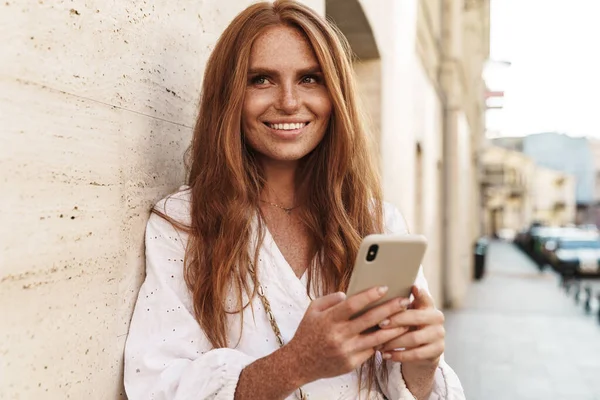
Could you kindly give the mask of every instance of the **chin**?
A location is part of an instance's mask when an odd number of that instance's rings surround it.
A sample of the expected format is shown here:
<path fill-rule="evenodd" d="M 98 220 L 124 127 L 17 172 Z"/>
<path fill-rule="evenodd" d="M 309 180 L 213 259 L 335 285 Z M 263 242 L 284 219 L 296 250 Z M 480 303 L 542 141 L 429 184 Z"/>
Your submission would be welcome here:
<path fill-rule="evenodd" d="M 295 162 L 300 160 L 311 152 L 308 150 L 304 149 L 302 150 L 282 151 L 270 153 L 263 154 L 262 157 L 266 160 L 270 160 L 280 162 Z"/>
<path fill-rule="evenodd" d="M 267 155 L 263 158 L 270 160 L 282 162 L 295 162 L 300 160 L 306 156 L 306 154 L 305 153 L 297 154 L 293 153 L 295 154 L 279 154 Z"/>

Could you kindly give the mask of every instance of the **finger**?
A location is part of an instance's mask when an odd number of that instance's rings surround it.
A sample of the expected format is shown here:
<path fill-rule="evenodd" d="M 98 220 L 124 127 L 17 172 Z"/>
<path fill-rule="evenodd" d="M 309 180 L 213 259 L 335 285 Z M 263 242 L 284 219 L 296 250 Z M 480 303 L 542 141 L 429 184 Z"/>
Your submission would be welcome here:
<path fill-rule="evenodd" d="M 431 343 L 427 345 L 415 348 L 397 351 L 382 352 L 382 358 L 386 360 L 390 360 L 404 363 L 408 362 L 429 361 L 439 360 L 444 351 L 445 347 L 444 341 L 436 341 L 438 342 Z"/>
<path fill-rule="evenodd" d="M 414 300 L 412 304 L 412 308 L 417 309 L 422 309 L 433 308 L 435 307 L 433 299 L 426 289 L 417 287 L 413 285 L 411 290 L 414 297 Z"/>
<path fill-rule="evenodd" d="M 440 340 L 444 340 L 445 336 L 445 328 L 441 325 L 431 325 L 424 328 L 406 333 L 397 337 L 384 345 L 380 350 L 383 352 L 401 348 L 413 348 L 423 346 Z"/>
<path fill-rule="evenodd" d="M 347 321 L 355 314 L 362 310 L 368 305 L 382 298 L 386 294 L 388 289 L 387 286 L 380 286 L 371 288 L 347 298 L 345 301 L 334 306 L 331 310 L 333 319 L 339 321 Z"/>
<path fill-rule="evenodd" d="M 364 334 L 357 336 L 356 335 L 354 339 L 350 339 L 353 341 L 353 348 L 357 351 L 361 351 L 365 349 L 375 349 L 380 347 L 391 340 L 400 335 L 404 332 L 404 328 L 397 328 L 395 329 L 383 330 L 379 330 L 372 333 Z"/>
<path fill-rule="evenodd" d="M 341 292 L 337 292 L 327 295 L 323 296 L 312 301 L 310 306 L 315 309 L 319 311 L 324 311 L 344 301 L 346 297 L 345 293 Z"/>
<path fill-rule="evenodd" d="M 348 330 L 353 333 L 360 333 L 370 328 L 378 325 L 381 326 L 385 326 L 391 323 L 390 317 L 400 312 L 405 311 L 410 303 L 409 299 L 403 298 L 395 298 L 375 307 L 364 314 L 352 320 L 349 325 Z"/>
<path fill-rule="evenodd" d="M 407 310 L 396 314 L 390 317 L 390 322 L 386 325 L 382 326 L 383 329 L 395 328 L 401 326 L 415 326 L 438 325 L 442 325 L 445 319 L 443 313 L 436 309 L 409 309 Z"/>
<path fill-rule="evenodd" d="M 410 327 L 395 327 L 396 331 L 399 332 L 397 336 L 393 339 L 391 340 L 395 340 L 408 332 L 412 331 Z M 388 342 L 384 343 L 386 344 L 380 345 L 377 349 L 377 350 L 381 350 Z M 393 349 L 392 347 L 389 348 Z"/>

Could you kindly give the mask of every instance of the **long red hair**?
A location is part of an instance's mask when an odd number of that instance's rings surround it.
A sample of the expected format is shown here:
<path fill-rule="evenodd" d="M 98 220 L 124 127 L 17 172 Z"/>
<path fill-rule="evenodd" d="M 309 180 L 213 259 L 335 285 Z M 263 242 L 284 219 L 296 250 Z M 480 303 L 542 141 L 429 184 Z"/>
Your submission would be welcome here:
<path fill-rule="evenodd" d="M 333 110 L 328 130 L 318 147 L 303 159 L 297 175 L 306 200 L 301 216 L 311 236 L 316 264 L 309 266 L 309 289 L 312 284 L 323 294 L 346 290 L 359 246 L 363 237 L 383 230 L 381 192 L 379 178 L 370 155 L 368 136 L 364 129 L 358 108 L 349 43 L 339 31 L 311 9 L 293 0 L 278 0 L 273 3 L 265 2 L 252 5 L 239 14 L 226 29 L 218 41 L 208 61 L 204 76 L 199 112 L 188 154 L 188 183 L 191 188 L 191 222 L 185 262 L 185 279 L 193 298 L 196 318 L 215 349 L 227 346 L 227 317 L 226 300 L 231 287 L 237 295 L 238 311 L 244 309 L 243 294 L 253 299 L 257 285 L 250 269 L 255 265 L 264 233 L 259 205 L 259 196 L 265 183 L 261 167 L 254 156 L 253 150 L 246 145 L 241 127 L 241 116 L 247 82 L 247 72 L 252 44 L 266 28 L 276 25 L 292 26 L 302 32 L 311 44 L 324 75 L 324 80 L 331 97 Z M 258 247 L 250 249 L 253 219 L 258 216 Z M 373 359 L 370 375 L 375 371 Z"/>

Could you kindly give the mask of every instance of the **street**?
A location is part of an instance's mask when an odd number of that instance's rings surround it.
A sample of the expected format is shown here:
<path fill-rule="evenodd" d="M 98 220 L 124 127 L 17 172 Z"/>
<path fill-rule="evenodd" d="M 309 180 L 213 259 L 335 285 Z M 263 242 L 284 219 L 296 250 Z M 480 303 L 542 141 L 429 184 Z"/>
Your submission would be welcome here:
<path fill-rule="evenodd" d="M 600 400 L 600 327 L 597 316 L 598 302 L 592 302 L 592 313 L 586 314 L 581 304 L 576 304 L 572 294 L 568 295 L 559 285 L 557 276 L 549 271 L 542 273 L 532 261 L 512 244 L 497 241 L 491 243 L 487 251 L 486 274 L 482 280 L 471 285 L 463 309 L 446 311 L 446 360 L 454 369 L 461 379 L 468 400 L 520 400 L 531 399 Z"/>

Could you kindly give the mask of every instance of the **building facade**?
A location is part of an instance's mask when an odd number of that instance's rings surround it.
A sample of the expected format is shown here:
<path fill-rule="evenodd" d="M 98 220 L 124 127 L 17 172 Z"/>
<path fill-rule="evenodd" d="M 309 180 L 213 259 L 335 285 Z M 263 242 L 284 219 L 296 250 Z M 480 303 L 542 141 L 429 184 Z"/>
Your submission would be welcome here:
<path fill-rule="evenodd" d="M 493 140 L 494 144 L 504 147 L 520 151 L 534 160 L 538 165 L 575 176 L 577 181 L 576 188 L 576 202 L 582 208 L 594 204 L 596 192 L 596 169 L 595 150 L 587 137 L 572 137 L 565 134 L 550 132 L 529 135 L 521 138 L 499 138 Z"/>
<path fill-rule="evenodd" d="M 0 246 L 0 304 L 2 319 L 0 331 L 0 389 L 7 398 L 75 398 L 114 399 L 125 398 L 122 385 L 122 352 L 136 295 L 144 277 L 144 228 L 151 205 L 184 182 L 183 155 L 191 137 L 205 63 L 220 33 L 237 13 L 253 1 L 249 0 L 156 3 L 134 0 L 108 5 L 98 0 L 74 0 L 68 3 L 8 1 L 0 14 L 0 31 L 8 45 L 0 47 L 0 112 L 3 128 L 0 138 L 0 187 L 5 196 L 0 197 Z M 412 231 L 426 234 L 430 242 L 423 267 L 438 305 L 460 306 L 471 277 L 471 247 L 479 231 L 478 156 L 483 130 L 483 85 L 481 73 L 489 48 L 489 2 L 485 0 L 303 0 L 307 4 L 337 22 L 359 58 L 355 64 L 362 97 L 373 128 L 385 197 L 403 212 Z"/>
<path fill-rule="evenodd" d="M 482 183 L 484 219 L 484 233 L 489 236 L 496 235 L 508 238 L 512 237 L 516 232 L 529 226 L 534 222 L 539 222 L 549 226 L 563 226 L 576 223 L 576 176 L 540 166 L 530 157 L 521 152 L 496 146 L 490 146 L 485 149 L 482 157 L 483 165 L 483 178 Z"/>
<path fill-rule="evenodd" d="M 488 236 L 496 235 L 501 236 L 507 231 L 509 236 L 531 221 L 533 217 L 533 210 L 531 194 L 532 183 L 535 173 L 535 164 L 531 159 L 519 152 L 505 149 L 500 147 L 491 146 L 486 148 L 482 156 L 483 172 L 482 190 L 483 194 L 483 205 L 484 233 Z"/>
<path fill-rule="evenodd" d="M 538 221 L 549 226 L 565 226 L 577 223 L 577 204 L 576 197 L 577 181 L 575 176 L 540 166 L 536 166 L 531 192 L 532 202 L 532 221 Z"/>

